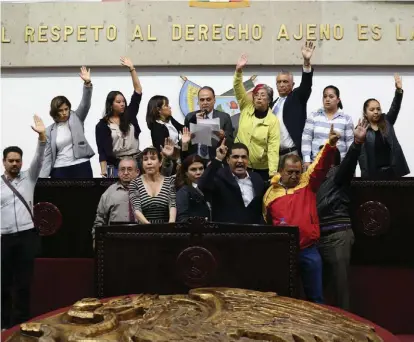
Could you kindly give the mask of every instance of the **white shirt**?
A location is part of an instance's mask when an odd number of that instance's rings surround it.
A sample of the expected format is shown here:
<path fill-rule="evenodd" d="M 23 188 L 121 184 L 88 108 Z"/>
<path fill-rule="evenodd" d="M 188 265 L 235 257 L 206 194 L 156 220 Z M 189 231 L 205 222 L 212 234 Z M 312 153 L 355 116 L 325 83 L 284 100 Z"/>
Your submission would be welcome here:
<path fill-rule="evenodd" d="M 295 145 L 284 123 L 283 118 L 283 113 L 284 105 L 286 98 L 287 97 L 279 97 L 271 111 L 278 117 L 280 125 L 280 150 L 281 150 L 294 147 Z M 308 73 L 312 71 L 312 67 L 303 67 L 303 72 Z M 275 109 L 280 101 L 283 101 L 278 109 L 277 113 L 274 112 Z"/>
<path fill-rule="evenodd" d="M 116 158 L 120 158 L 124 156 L 133 156 L 139 152 L 139 140 L 135 138 L 135 128 L 131 123 L 128 132 L 125 136 L 120 129 L 119 125 L 113 123 L 109 123 L 109 127 L 111 131 L 112 142 L 113 148 L 113 152 Z"/>
<path fill-rule="evenodd" d="M 295 145 L 284 123 L 283 118 L 283 111 L 286 98 L 287 97 L 279 97 L 279 98 L 276 102 L 272 110 L 273 113 L 278 117 L 280 126 L 280 150 L 281 150 L 294 147 Z M 275 113 L 275 110 L 278 105 L 279 103 L 279 107 L 277 113 Z"/>
<path fill-rule="evenodd" d="M 254 198 L 254 191 L 252 182 L 250 177 L 246 171 L 246 177 L 244 178 L 240 178 L 236 176 L 233 174 L 240 188 L 242 195 L 243 201 L 246 208 Z"/>
<path fill-rule="evenodd" d="M 170 122 L 172 121 L 165 122 L 161 120 L 157 120 L 156 122 L 166 126 L 165 127 L 168 129 L 169 134 L 169 138 L 173 141 L 174 145 L 178 145 L 179 139 L 179 133 L 172 123 Z M 157 148 L 159 148 L 158 146 Z"/>
<path fill-rule="evenodd" d="M 74 157 L 73 146 L 73 142 L 72 135 L 70 129 L 68 119 L 67 121 L 58 123 L 57 126 L 56 142 L 57 152 L 56 160 L 53 166 L 53 168 L 65 167 L 82 163 L 88 161 L 88 158 L 83 158 L 77 159 Z"/>

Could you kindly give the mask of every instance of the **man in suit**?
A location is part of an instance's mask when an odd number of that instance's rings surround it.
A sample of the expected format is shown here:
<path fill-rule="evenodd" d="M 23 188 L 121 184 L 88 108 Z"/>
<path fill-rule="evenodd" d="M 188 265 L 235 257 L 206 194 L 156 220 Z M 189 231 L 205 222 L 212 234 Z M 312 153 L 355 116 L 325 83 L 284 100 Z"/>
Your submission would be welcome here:
<path fill-rule="evenodd" d="M 272 111 L 278 117 L 280 125 L 280 135 L 281 133 L 279 156 L 293 153 L 301 156 L 301 147 L 302 135 L 307 116 L 307 102 L 311 94 L 312 88 L 313 69 L 310 62 L 315 46 L 312 42 L 306 42 L 302 49 L 302 54 L 304 61 L 301 83 L 299 87 L 293 89 L 294 85 L 293 76 L 290 72 L 283 71 L 278 74 L 276 79 L 276 83 L 279 96 L 272 105 Z"/>
<path fill-rule="evenodd" d="M 216 132 L 215 133 L 219 140 L 211 139 L 212 146 L 209 147 L 205 145 L 195 144 L 189 146 L 189 154 L 197 154 L 207 160 L 213 160 L 216 155 L 216 150 L 225 137 L 227 147 L 230 147 L 233 143 L 234 139 L 232 122 L 229 114 L 214 109 L 215 103 L 216 102 L 214 90 L 211 87 L 205 86 L 198 91 L 198 101 L 200 109 L 199 111 L 195 111 L 188 114 L 185 119 L 184 125 L 189 128 L 191 123 L 196 124 L 198 119 L 210 119 L 219 118 L 220 122 L 220 131 Z"/>
<path fill-rule="evenodd" d="M 212 220 L 218 222 L 222 222 L 248 224 L 258 224 L 263 222 L 261 212 L 262 204 L 262 200 L 265 190 L 265 184 L 261 176 L 254 172 L 248 172 L 247 169 L 249 157 L 249 152 L 247 146 L 241 143 L 234 143 L 231 148 L 227 160 L 228 165 L 223 166 L 223 161 L 226 157 L 228 149 L 224 139 L 216 151 L 216 157 L 212 161 L 198 181 L 198 187 L 206 196 L 212 200 Z"/>

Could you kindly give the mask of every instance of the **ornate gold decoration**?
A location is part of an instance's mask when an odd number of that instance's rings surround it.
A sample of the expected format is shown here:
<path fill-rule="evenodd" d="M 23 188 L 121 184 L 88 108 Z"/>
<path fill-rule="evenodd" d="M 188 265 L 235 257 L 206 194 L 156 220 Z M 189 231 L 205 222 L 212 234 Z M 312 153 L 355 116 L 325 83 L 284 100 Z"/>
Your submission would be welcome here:
<path fill-rule="evenodd" d="M 21 341 L 23 336 L 32 336 L 32 340 L 44 342 L 67 341 L 75 342 L 88 341 L 123 341 L 128 342 L 139 341 L 156 342 L 179 341 L 243 341 L 314 342 L 334 341 L 343 342 L 378 342 L 382 340 L 370 325 L 362 323 L 319 305 L 295 299 L 277 296 L 276 294 L 229 288 L 202 288 L 191 290 L 188 295 L 136 295 L 116 298 L 105 302 L 90 298 L 79 301 L 67 312 L 46 318 L 40 322 L 21 324 L 21 331 L 12 336 L 8 341 Z"/>

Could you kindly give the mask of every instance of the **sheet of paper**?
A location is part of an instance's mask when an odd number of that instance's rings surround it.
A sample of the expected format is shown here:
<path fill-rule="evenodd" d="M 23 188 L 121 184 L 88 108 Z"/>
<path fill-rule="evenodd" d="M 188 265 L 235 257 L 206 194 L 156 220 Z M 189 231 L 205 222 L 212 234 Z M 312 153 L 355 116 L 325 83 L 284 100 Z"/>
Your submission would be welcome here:
<path fill-rule="evenodd" d="M 211 139 L 213 134 L 212 127 L 209 125 L 202 125 L 190 123 L 190 131 L 193 136 L 194 133 L 194 136 L 191 140 L 193 144 L 201 144 L 209 146 L 212 146 Z"/>
<path fill-rule="evenodd" d="M 197 119 L 197 124 L 200 125 L 206 126 L 210 126 L 212 130 L 212 134 L 211 138 L 216 140 L 219 141 L 219 137 L 215 134 L 213 133 L 221 131 L 220 130 L 220 119 L 218 118 L 215 118 L 211 119 Z"/>

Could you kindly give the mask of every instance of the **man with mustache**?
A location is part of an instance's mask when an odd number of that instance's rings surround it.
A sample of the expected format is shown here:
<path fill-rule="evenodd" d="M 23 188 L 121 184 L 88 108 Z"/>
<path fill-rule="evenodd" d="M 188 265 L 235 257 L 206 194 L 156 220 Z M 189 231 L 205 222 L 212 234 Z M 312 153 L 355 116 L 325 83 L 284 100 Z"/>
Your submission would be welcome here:
<path fill-rule="evenodd" d="M 30 287 L 35 257 L 39 250 L 39 237 L 34 227 L 33 217 L 33 203 L 35 186 L 43 164 L 46 141 L 45 127 L 42 120 L 35 114 L 34 119 L 35 125 L 31 127 L 39 136 L 36 152 L 29 169 L 21 172 L 23 151 L 18 146 L 10 146 L 3 150 L 3 163 L 5 171 L 1 181 L 1 285 L 2 289 L 1 318 L 2 329 L 11 327 L 28 320 L 30 316 Z M 25 203 L 19 198 L 14 191 L 20 194 Z"/>
<path fill-rule="evenodd" d="M 226 157 L 228 149 L 224 139 L 216 151 L 216 157 L 205 170 L 198 182 L 198 187 L 207 197 L 212 199 L 212 215 L 213 221 L 222 222 L 248 224 L 258 224 L 263 221 L 261 215 L 261 204 L 265 188 L 264 182 L 261 176 L 254 172 L 249 172 L 247 169 L 249 157 L 249 152 L 247 146 L 238 142 L 233 144 L 227 157 L 227 161 L 228 165 L 223 166 L 223 161 Z"/>
<path fill-rule="evenodd" d="M 317 248 L 320 232 L 316 201 L 316 194 L 326 175 L 334 161 L 336 150 L 336 144 L 340 135 L 334 131 L 332 125 L 329 135 L 329 139 L 307 171 L 303 173 L 303 163 L 298 155 L 290 154 L 282 157 L 279 168 L 279 173 L 272 178 L 270 187 L 264 197 L 264 215 L 267 221 L 276 226 L 286 224 L 299 227 L 300 248 L 299 259 L 299 267 L 305 294 L 308 300 L 318 303 L 323 303 L 322 274 L 322 260 Z"/>
<path fill-rule="evenodd" d="M 95 227 L 100 226 L 107 225 L 111 222 L 136 222 L 132 207 L 130 203 L 128 190 L 130 182 L 137 178 L 140 172 L 139 171 L 136 159 L 129 157 L 122 157 L 119 163 L 118 172 L 119 180 L 108 188 L 102 195 L 98 207 L 93 229 L 92 228 L 93 246 L 95 246 Z"/>

